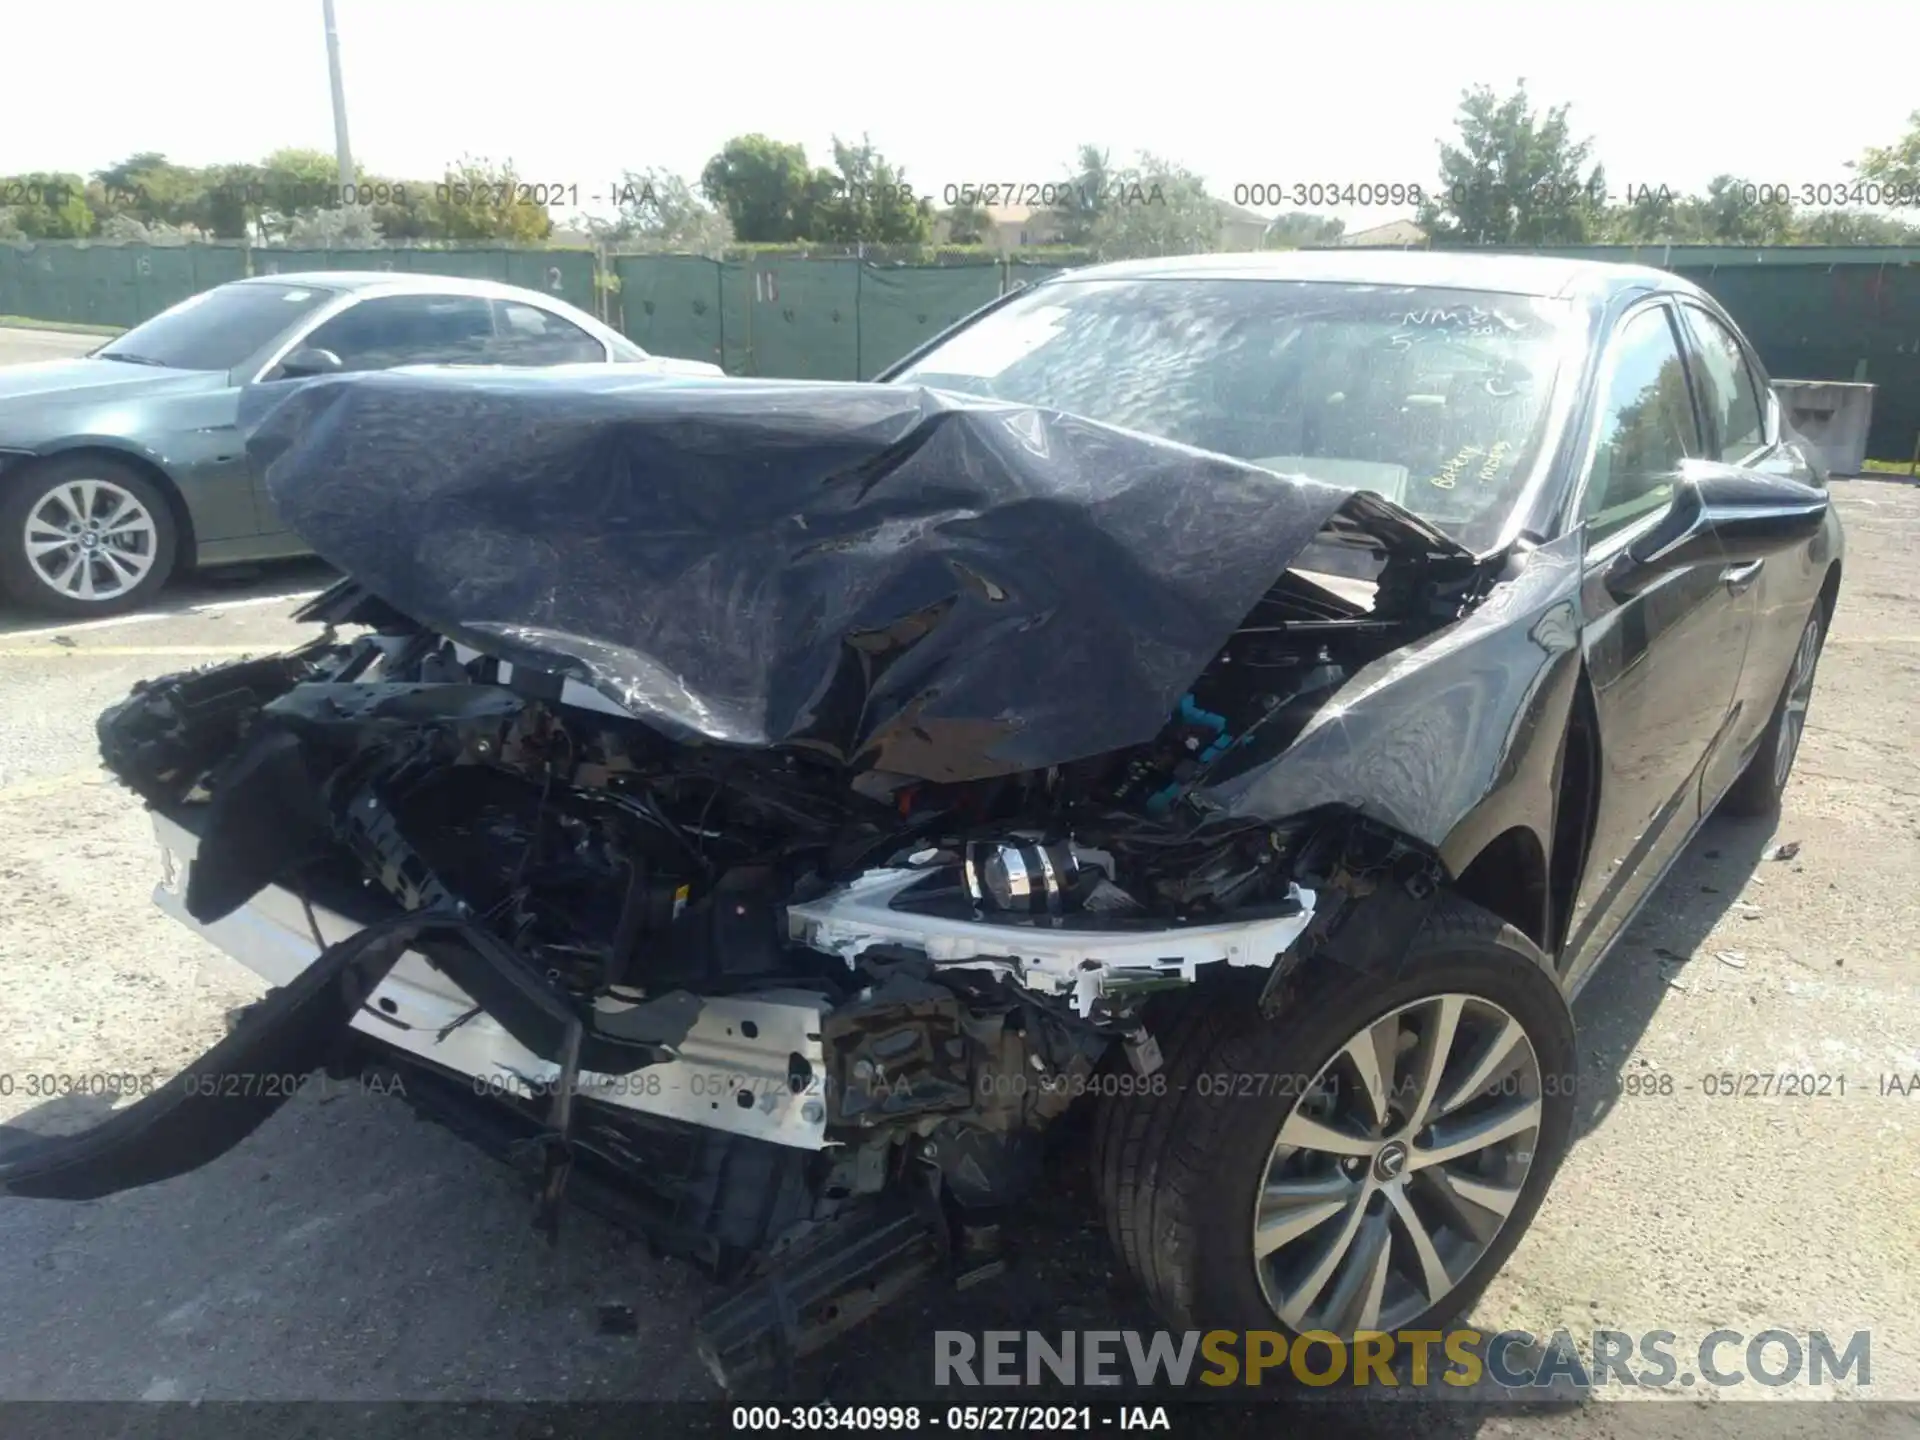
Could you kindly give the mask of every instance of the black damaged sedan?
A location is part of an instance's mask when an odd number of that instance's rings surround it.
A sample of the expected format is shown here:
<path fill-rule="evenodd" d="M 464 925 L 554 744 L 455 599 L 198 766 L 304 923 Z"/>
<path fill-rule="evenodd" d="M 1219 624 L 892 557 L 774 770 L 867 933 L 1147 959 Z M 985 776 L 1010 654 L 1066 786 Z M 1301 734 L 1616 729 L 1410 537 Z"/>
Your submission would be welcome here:
<path fill-rule="evenodd" d="M 724 1383 L 817 1346 L 916 1283 L 992 1267 L 1002 1220 L 1046 1174 L 1045 1131 L 1076 1105 L 1094 1106 L 1096 1187 L 1119 1255 L 1171 1327 L 1335 1332 L 1437 1328 L 1464 1310 L 1517 1244 L 1569 1147 L 1578 1057 L 1569 1003 L 1708 813 L 1772 814 L 1788 781 L 1841 576 L 1842 538 L 1824 484 L 1737 327 L 1704 292 L 1659 271 L 1516 257 L 1322 252 L 1123 263 L 1063 275 L 992 305 L 870 385 L 430 371 L 325 378 L 242 406 L 249 450 L 288 525 L 349 577 L 301 612 L 327 631 L 301 650 L 148 682 L 99 721 L 105 763 L 149 804 L 163 856 L 156 902 L 273 985 L 187 1073 L 99 1126 L 0 1162 L 13 1195 L 83 1199 L 180 1174 L 242 1143 L 287 1093 L 258 1079 L 325 1070 L 403 1076 L 408 1101 L 525 1167 L 543 1228 L 576 1203 L 611 1215 L 735 1282 L 699 1325 L 701 1350 Z"/>

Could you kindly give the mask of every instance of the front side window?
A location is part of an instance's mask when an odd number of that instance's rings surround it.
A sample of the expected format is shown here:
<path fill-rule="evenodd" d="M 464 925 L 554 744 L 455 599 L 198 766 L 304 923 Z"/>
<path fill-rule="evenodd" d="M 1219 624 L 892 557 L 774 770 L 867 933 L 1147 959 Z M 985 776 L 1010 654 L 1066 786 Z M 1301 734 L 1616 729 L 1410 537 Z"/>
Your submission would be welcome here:
<path fill-rule="evenodd" d="M 1472 549 L 1494 544 L 1539 455 L 1556 376 L 1579 331 L 1571 303 L 1493 292 L 1268 280 L 1147 279 L 1051 282 L 979 319 L 893 379 L 1069 412 L 1348 488 L 1374 491 L 1448 530 Z"/>
<path fill-rule="evenodd" d="M 362 301 L 320 325 L 306 341 L 306 345 L 338 354 L 346 371 L 374 370 L 417 364 L 497 364 L 490 352 L 493 344 L 493 319 L 489 301 L 480 298 L 444 295 L 376 296 Z"/>
<path fill-rule="evenodd" d="M 1679 345 L 1667 308 L 1660 304 L 1635 313 L 1614 336 L 1606 396 L 1582 508 L 1589 539 L 1601 539 L 1624 528 L 1671 500 L 1674 478 L 1682 460 L 1701 456 L 1701 443 Z"/>
<path fill-rule="evenodd" d="M 1698 341 L 1704 407 L 1712 418 L 1718 442 L 1717 459 L 1736 464 L 1764 445 L 1764 414 L 1757 389 L 1743 348 L 1718 319 L 1694 305 L 1687 310 L 1691 328 Z"/>
<path fill-rule="evenodd" d="M 268 346 L 306 317 L 337 296 L 337 292 L 313 287 L 248 282 L 225 285 L 200 293 L 119 336 L 95 352 L 97 358 L 190 370 L 229 371 Z"/>

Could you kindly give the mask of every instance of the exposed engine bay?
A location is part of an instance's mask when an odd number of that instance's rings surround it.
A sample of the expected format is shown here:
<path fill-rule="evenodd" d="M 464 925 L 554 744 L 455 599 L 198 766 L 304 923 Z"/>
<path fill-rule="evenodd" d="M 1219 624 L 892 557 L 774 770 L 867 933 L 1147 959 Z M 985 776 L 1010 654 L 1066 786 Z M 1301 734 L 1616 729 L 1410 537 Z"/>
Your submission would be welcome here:
<path fill-rule="evenodd" d="M 979 615 L 897 594 L 907 608 L 853 695 L 844 651 L 771 647 L 763 710 L 800 716 L 743 742 L 695 671 L 669 663 L 685 635 L 613 645 L 580 621 L 612 613 L 599 592 L 549 605 L 537 624 L 449 623 L 438 612 L 473 599 L 361 567 L 298 614 L 327 631 L 300 651 L 145 682 L 98 722 L 104 762 L 152 807 L 164 844 L 190 855 L 175 913 L 219 944 L 228 919 L 272 895 L 295 907 L 307 956 L 198 1066 L 401 1070 L 414 1104 L 527 1168 L 539 1226 L 554 1234 L 565 1202 L 592 1206 L 742 1282 L 701 1324 L 701 1350 L 723 1382 L 815 1348 L 933 1270 L 975 1276 L 999 1266 L 999 1217 L 1039 1176 L 1044 1132 L 1102 1077 L 1150 1076 L 1160 1062 L 1148 1002 L 1238 968 L 1278 981 L 1379 877 L 1427 877 L 1434 860 L 1341 804 L 1280 816 L 1223 808 L 1209 787 L 1276 763 L 1362 670 L 1466 616 L 1494 585 L 1493 572 L 1384 501 L 1301 485 L 1304 509 L 1237 625 L 1154 619 L 1191 601 L 1191 586 L 1153 609 L 1153 560 L 1127 579 L 1151 612 L 1131 628 L 1140 653 L 1161 650 L 1113 705 L 1102 694 L 1046 696 L 1088 661 L 1004 681 L 1035 695 L 1030 728 L 999 698 L 956 693 L 983 651 L 1010 662 L 1044 622 L 1054 648 L 1076 641 L 1040 598 L 1024 613 L 976 566 L 959 583 L 999 594 Z M 79 1199 L 184 1172 L 239 1143 L 274 1107 L 209 1116 L 141 1101 L 99 1143 L 0 1170 L 10 1192 Z M 411 958 L 464 1008 L 430 1019 L 384 999 Z M 1181 473 L 1215 460 L 1128 439 Z M 1156 702 L 1162 719 L 1142 739 L 1123 712 Z M 321 471 L 307 471 L 300 503 L 324 512 Z M 1280 482 L 1219 460 L 1255 495 Z M 796 675 L 811 699 L 781 700 Z"/>

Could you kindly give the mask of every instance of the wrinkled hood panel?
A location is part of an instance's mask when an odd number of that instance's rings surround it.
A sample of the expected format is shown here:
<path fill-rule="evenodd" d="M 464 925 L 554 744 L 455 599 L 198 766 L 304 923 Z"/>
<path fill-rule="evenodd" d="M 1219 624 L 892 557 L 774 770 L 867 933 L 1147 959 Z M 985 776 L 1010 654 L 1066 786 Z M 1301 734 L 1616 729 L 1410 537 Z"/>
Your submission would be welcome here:
<path fill-rule="evenodd" d="M 579 680 L 678 739 L 812 747 L 841 762 L 936 780 L 966 780 L 1060 764 L 1148 740 L 1259 599 L 1331 520 L 1385 548 L 1458 548 L 1389 503 L 1073 417 L 905 386 L 752 381 L 664 387 L 606 375 L 566 379 L 442 373 L 346 376 L 306 384 L 269 409 L 251 393 L 241 419 L 282 519 L 321 555 L 416 621 L 510 662 Z"/>

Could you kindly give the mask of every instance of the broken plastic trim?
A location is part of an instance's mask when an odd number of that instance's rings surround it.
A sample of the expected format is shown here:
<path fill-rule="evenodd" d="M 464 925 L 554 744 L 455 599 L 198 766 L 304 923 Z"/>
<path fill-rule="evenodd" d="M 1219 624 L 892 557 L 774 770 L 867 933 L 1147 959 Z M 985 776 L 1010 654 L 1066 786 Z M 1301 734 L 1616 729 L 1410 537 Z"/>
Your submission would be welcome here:
<path fill-rule="evenodd" d="M 444 915 L 415 913 L 374 924 L 321 952 L 292 982 L 261 1000 L 232 1032 L 158 1090 L 86 1131 L 47 1139 L 0 1159 L 0 1194 L 45 1199 L 90 1200 L 189 1173 L 229 1152 L 260 1127 L 298 1087 L 263 1085 L 260 1076 L 302 1076 L 322 1067 L 349 1033 L 354 1017 L 407 950 L 418 946 L 473 993 L 490 974 L 513 985 L 519 968 L 502 943 L 469 921 Z M 669 1008 L 648 1016 L 644 1038 L 633 1040 L 621 1053 L 628 1071 L 668 1057 L 699 1011 L 695 997 L 666 996 Z M 548 1018 L 580 1023 L 570 1012 Z"/>
<path fill-rule="evenodd" d="M 825 897 L 787 907 L 789 937 L 854 965 L 865 950 L 877 945 L 903 945 L 923 952 L 935 965 L 984 968 L 1006 976 L 1023 989 L 1044 996 L 1069 996 L 1082 1019 L 1090 1016 L 1099 998 L 1145 985 L 1194 982 L 1201 965 L 1271 966 L 1313 922 L 1316 893 L 1289 885 L 1289 913 L 1250 920 L 1168 928 L 1135 934 L 1051 925 L 1042 927 L 959 920 L 893 909 L 892 901 L 926 876 L 922 869 L 886 868 L 866 873 Z"/>

